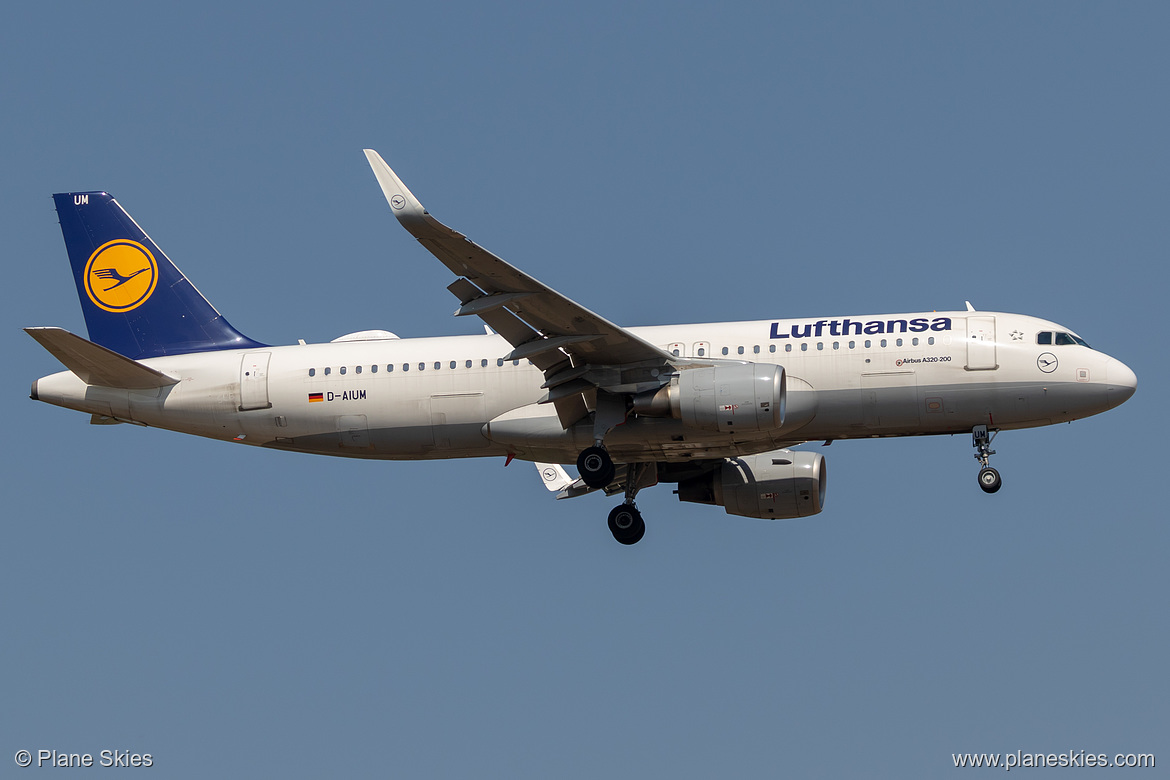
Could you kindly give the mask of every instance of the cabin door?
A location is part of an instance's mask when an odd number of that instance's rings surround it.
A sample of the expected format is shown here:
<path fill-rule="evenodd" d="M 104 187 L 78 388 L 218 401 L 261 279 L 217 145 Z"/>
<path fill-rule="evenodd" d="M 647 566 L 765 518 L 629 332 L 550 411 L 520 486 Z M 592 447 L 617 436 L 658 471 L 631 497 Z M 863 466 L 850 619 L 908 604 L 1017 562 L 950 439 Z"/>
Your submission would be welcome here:
<path fill-rule="evenodd" d="M 967 370 L 993 370 L 998 368 L 996 351 L 995 332 L 995 316 L 968 316 L 967 321 Z"/>
<path fill-rule="evenodd" d="M 268 369 L 271 353 L 247 353 L 242 358 L 240 374 L 240 384 L 241 402 L 238 410 L 243 411 L 271 408 L 268 390 Z"/>

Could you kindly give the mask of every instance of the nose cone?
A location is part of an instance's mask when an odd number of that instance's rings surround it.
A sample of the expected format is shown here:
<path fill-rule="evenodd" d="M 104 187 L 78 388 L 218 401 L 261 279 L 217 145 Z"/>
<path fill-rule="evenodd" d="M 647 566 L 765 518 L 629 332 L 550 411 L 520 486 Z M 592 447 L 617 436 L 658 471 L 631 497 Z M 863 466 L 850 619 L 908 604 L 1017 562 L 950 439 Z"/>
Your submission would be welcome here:
<path fill-rule="evenodd" d="M 1110 408 L 1116 407 L 1130 398 L 1136 390 L 1137 378 L 1133 371 L 1123 363 L 1111 357 L 1106 369 L 1107 390 Z"/>

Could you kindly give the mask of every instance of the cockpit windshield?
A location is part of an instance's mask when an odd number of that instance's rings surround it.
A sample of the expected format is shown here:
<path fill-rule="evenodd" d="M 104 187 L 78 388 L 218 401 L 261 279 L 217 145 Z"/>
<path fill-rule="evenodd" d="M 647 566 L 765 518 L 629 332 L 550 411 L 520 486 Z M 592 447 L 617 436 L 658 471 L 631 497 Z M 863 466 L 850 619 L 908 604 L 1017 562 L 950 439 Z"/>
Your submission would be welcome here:
<path fill-rule="evenodd" d="M 1044 345 L 1079 345 L 1091 349 L 1090 345 L 1078 336 L 1074 334 L 1066 332 L 1041 332 L 1037 334 L 1037 344 Z"/>

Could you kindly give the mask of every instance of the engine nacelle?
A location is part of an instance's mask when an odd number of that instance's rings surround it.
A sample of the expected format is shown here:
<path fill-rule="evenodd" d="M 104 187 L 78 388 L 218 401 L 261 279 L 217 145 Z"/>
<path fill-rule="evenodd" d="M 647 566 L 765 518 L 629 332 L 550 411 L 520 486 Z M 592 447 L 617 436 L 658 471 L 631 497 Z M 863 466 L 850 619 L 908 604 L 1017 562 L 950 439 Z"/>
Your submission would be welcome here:
<path fill-rule="evenodd" d="M 783 426 L 786 391 L 786 379 L 783 367 L 763 364 L 747 363 L 681 370 L 670 384 L 658 391 L 635 397 L 633 410 L 640 415 L 678 418 L 687 426 L 702 430 L 725 433 L 772 431 Z"/>
<path fill-rule="evenodd" d="M 677 491 L 680 501 L 710 504 L 723 506 L 728 514 L 764 519 L 787 519 L 814 515 L 822 511 L 827 487 L 825 459 L 821 454 L 803 451 L 778 450 L 772 452 L 723 460 L 719 467 L 701 476 L 680 482 Z"/>

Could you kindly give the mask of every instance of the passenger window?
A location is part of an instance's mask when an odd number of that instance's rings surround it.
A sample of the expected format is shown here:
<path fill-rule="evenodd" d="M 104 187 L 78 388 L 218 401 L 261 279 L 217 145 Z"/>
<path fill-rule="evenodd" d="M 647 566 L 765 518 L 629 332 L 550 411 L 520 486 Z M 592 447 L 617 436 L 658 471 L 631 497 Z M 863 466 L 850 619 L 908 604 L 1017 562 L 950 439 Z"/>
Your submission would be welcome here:
<path fill-rule="evenodd" d="M 912 345 L 914 346 L 918 346 L 919 344 L 919 338 L 915 336 L 912 340 Z"/>
<path fill-rule="evenodd" d="M 409 371 L 409 365 L 408 363 L 404 363 L 401 369 L 405 372 Z"/>
<path fill-rule="evenodd" d="M 425 370 L 425 363 L 421 362 L 418 365 L 418 370 L 421 371 Z"/>
<path fill-rule="evenodd" d="M 472 367 L 473 363 L 471 360 L 466 360 L 465 365 L 465 367 L 469 369 L 470 368 Z"/>
<path fill-rule="evenodd" d="M 851 341 L 849 342 L 848 343 L 848 349 L 853 350 L 855 347 L 856 342 L 852 341 Z"/>
<path fill-rule="evenodd" d="M 504 364 L 504 362 L 503 358 L 498 358 L 497 361 L 497 366 L 501 368 Z"/>
<path fill-rule="evenodd" d="M 371 366 L 371 373 L 377 373 L 378 369 L 378 367 L 376 364 Z"/>
<path fill-rule="evenodd" d="M 393 364 L 388 364 L 386 368 L 387 372 L 393 372 L 394 368 Z"/>
<path fill-rule="evenodd" d="M 902 338 L 898 338 L 896 341 L 896 346 L 900 347 L 903 346 L 903 342 L 904 343 Z"/>
<path fill-rule="evenodd" d="M 928 345 L 934 345 L 935 343 L 935 338 L 933 337 L 928 337 Z"/>
<path fill-rule="evenodd" d="M 802 342 L 801 345 L 801 351 L 807 351 L 808 347 L 808 345 L 806 342 Z"/>
<path fill-rule="evenodd" d="M 871 348 L 872 344 L 872 340 L 865 340 L 864 345 L 865 348 L 867 349 Z"/>
<path fill-rule="evenodd" d="M 786 345 L 785 343 L 785 351 L 787 352 L 791 352 L 792 350 L 792 345 L 791 343 L 787 343 Z"/>
<path fill-rule="evenodd" d="M 888 343 L 888 339 L 883 339 L 881 340 L 880 341 L 880 346 L 883 348 L 887 347 Z"/>
<path fill-rule="evenodd" d="M 518 366 L 519 364 L 519 360 L 513 360 L 512 363 L 513 366 Z"/>
<path fill-rule="evenodd" d="M 742 355 L 745 351 L 743 346 L 739 346 L 737 350 L 737 354 Z"/>
<path fill-rule="evenodd" d="M 824 348 L 824 344 L 822 342 L 818 342 L 817 345 L 817 350 L 822 352 Z"/>
<path fill-rule="evenodd" d="M 344 375 L 345 375 L 347 371 L 347 367 L 343 366 L 339 368 L 339 374 Z"/>
<path fill-rule="evenodd" d="M 362 373 L 362 366 L 359 365 L 355 367 L 355 373 L 358 374 Z"/>
<path fill-rule="evenodd" d="M 1052 345 L 1052 332 L 1042 332 L 1037 334 L 1037 344 L 1044 345 Z"/>
<path fill-rule="evenodd" d="M 769 352 L 771 353 L 775 353 L 776 351 L 776 345 L 774 344 L 770 344 L 769 347 Z"/>
<path fill-rule="evenodd" d="M 309 368 L 308 373 L 309 377 L 314 377 L 316 373 L 315 368 Z"/>
<path fill-rule="evenodd" d="M 672 354 L 676 357 L 680 357 L 680 350 L 678 349 L 674 349 L 673 351 L 672 349 Z"/>
<path fill-rule="evenodd" d="M 838 342 L 833 342 L 832 347 L 834 350 L 838 350 L 840 347 L 840 343 Z"/>
<path fill-rule="evenodd" d="M 723 347 L 722 350 L 722 354 L 726 356 L 727 355 L 729 354 L 729 348 L 727 347 Z"/>
<path fill-rule="evenodd" d="M 329 376 L 331 373 L 331 368 L 327 366 L 324 370 L 324 375 Z"/>
<path fill-rule="evenodd" d="M 753 345 L 753 352 L 754 354 L 758 354 L 760 353 L 760 349 L 759 345 L 755 345 L 754 347 Z"/>
<path fill-rule="evenodd" d="M 697 352 L 697 354 L 700 358 L 705 356 L 705 348 L 700 347 Z"/>
<path fill-rule="evenodd" d="M 487 367 L 488 365 L 488 360 L 486 359 L 482 359 L 481 362 L 481 367 Z"/>

